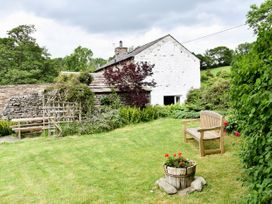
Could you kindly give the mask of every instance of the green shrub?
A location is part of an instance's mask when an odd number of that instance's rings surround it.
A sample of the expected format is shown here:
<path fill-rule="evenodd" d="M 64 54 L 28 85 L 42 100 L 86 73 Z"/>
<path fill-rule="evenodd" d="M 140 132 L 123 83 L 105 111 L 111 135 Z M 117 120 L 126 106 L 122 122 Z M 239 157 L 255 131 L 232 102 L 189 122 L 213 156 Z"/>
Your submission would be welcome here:
<path fill-rule="evenodd" d="M 52 91 L 58 93 L 58 100 L 62 101 L 75 102 L 81 105 L 81 109 L 83 114 L 85 114 L 92 111 L 94 106 L 94 94 L 91 90 L 87 84 L 92 81 L 92 77 L 89 73 L 85 72 L 84 73 L 80 73 L 80 75 L 72 74 L 68 75 L 64 74 L 59 75 L 55 80 L 57 83 L 50 87 L 45 90 L 45 94 L 46 92 L 50 92 Z"/>
<path fill-rule="evenodd" d="M 223 71 L 218 71 L 216 75 L 218 77 L 226 79 L 230 78 L 230 72 L 229 72 L 225 70 L 221 70 Z"/>
<path fill-rule="evenodd" d="M 154 120 L 158 118 L 159 118 L 159 112 L 157 107 L 155 106 L 148 106 L 142 110 L 141 111 L 141 120 L 142 122 L 146 122 Z"/>
<path fill-rule="evenodd" d="M 122 119 L 123 119 L 126 124 L 132 124 L 141 122 L 141 110 L 140 108 L 132 107 L 123 107 L 121 108 L 120 109 L 119 114 Z"/>
<path fill-rule="evenodd" d="M 82 71 L 78 77 L 79 82 L 83 84 L 90 85 L 93 80 L 93 78 L 91 74 L 87 71 L 84 71 L 83 73 Z"/>
<path fill-rule="evenodd" d="M 231 118 L 230 116 L 227 120 L 227 126 L 225 128 L 228 133 L 234 133 L 232 132 L 239 130 L 240 132 L 239 126 L 238 128 L 238 123 L 237 119 L 233 116 Z"/>
<path fill-rule="evenodd" d="M 193 107 L 193 105 L 189 105 L 173 104 L 175 105 L 161 106 L 155 106 L 158 116 L 159 117 L 167 117 L 179 119 L 190 118 L 198 118 L 199 116 L 199 111 L 200 109 L 196 107 Z"/>
<path fill-rule="evenodd" d="M 208 88 L 207 87 L 207 91 L 204 91 L 203 94 L 203 102 L 204 100 L 206 104 L 205 105 L 208 109 L 212 109 L 214 110 L 221 109 L 225 110 L 229 108 L 229 92 L 230 84 L 229 80 L 224 79 L 222 78 L 218 78 L 213 84 L 213 85 Z"/>
<path fill-rule="evenodd" d="M 208 69 L 206 72 L 207 77 L 212 78 L 214 77 L 213 72 L 212 74 L 211 70 Z"/>
<path fill-rule="evenodd" d="M 244 170 L 243 178 L 249 188 L 250 192 L 248 195 L 247 203 L 262 203 L 267 204 L 272 202 L 272 63 L 272 29 L 271 25 L 272 13 L 272 0 L 267 0 L 259 6 L 253 5 L 250 11 L 247 16 L 249 25 L 253 27 L 257 35 L 257 40 L 252 45 L 249 51 L 245 53 L 241 53 L 236 55 L 233 63 L 231 85 L 231 96 L 234 112 L 239 124 L 243 141 L 240 156 L 243 164 Z"/>
<path fill-rule="evenodd" d="M 186 119 L 199 118 L 200 116 L 200 112 L 196 112 L 192 111 L 191 112 L 185 111 L 177 111 L 174 116 L 174 118 L 179 119 Z"/>
<path fill-rule="evenodd" d="M 207 76 L 206 72 L 201 72 L 201 82 L 204 83 L 206 82 L 211 78 Z"/>
<path fill-rule="evenodd" d="M 73 135 L 80 134 L 80 128 L 81 124 L 78 122 L 74 122 L 70 123 L 71 122 L 63 124 L 61 126 L 62 132 L 62 136 Z"/>
<path fill-rule="evenodd" d="M 5 120 L 0 120 L 0 136 L 4 136 L 12 134 L 12 129 L 10 127 L 12 124 L 12 122 Z"/>
<path fill-rule="evenodd" d="M 122 107 L 119 109 L 113 109 L 109 106 L 102 106 L 91 113 L 86 115 L 86 120 L 80 124 L 78 122 L 66 124 L 62 125 L 63 132 L 63 136 L 70 135 L 79 134 L 77 135 L 85 134 L 89 134 L 103 132 L 112 130 L 123 126 L 129 124 L 136 124 L 136 123 L 152 121 L 161 117 L 168 117 L 180 119 L 189 118 L 199 118 L 199 112 L 191 111 L 186 109 L 186 107 L 176 104 L 178 105 L 162 106 L 148 106 L 142 109 L 135 107 Z"/>
<path fill-rule="evenodd" d="M 228 110 L 230 101 L 229 96 L 229 92 L 230 84 L 229 80 L 221 78 L 215 77 L 214 76 L 212 84 L 211 81 L 209 86 L 203 86 L 199 89 L 195 89 L 188 92 L 187 98 L 185 107 L 190 110 L 196 111 L 205 110 Z"/>
<path fill-rule="evenodd" d="M 106 108 L 106 109 L 102 108 L 91 114 L 90 115 L 86 120 L 81 123 L 77 122 L 64 124 L 62 126 L 62 135 L 64 136 L 77 134 L 77 135 L 99 133 L 109 131 L 123 126 L 124 124 L 123 120 L 118 113 L 120 112 L 118 110 Z"/>
<path fill-rule="evenodd" d="M 108 95 L 101 98 L 100 100 L 100 104 L 105 106 L 109 106 L 114 109 L 117 109 L 121 107 L 122 105 L 120 98 L 116 92 L 112 92 L 112 93 Z"/>

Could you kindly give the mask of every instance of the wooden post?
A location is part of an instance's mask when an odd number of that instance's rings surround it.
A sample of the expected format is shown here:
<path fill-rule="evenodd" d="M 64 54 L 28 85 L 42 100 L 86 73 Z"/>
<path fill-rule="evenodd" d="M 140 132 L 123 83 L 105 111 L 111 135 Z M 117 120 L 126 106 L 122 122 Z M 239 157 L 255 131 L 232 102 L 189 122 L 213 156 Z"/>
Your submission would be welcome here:
<path fill-rule="evenodd" d="M 220 143 L 220 147 L 221 153 L 222 155 L 224 152 L 224 117 L 221 117 L 221 122 L 220 126 L 221 124 L 220 135 L 220 141 L 219 139 Z"/>
<path fill-rule="evenodd" d="M 204 132 L 202 131 L 199 133 L 201 134 L 199 142 L 199 148 L 201 157 L 205 156 L 204 147 L 203 136 L 204 138 Z"/>
<path fill-rule="evenodd" d="M 45 128 L 45 95 L 43 95 L 43 101 L 42 99 L 43 105 L 43 110 L 42 108 L 43 114 L 43 128 Z"/>
<path fill-rule="evenodd" d="M 20 126 L 21 128 L 20 122 L 21 121 L 18 122 L 18 127 L 19 128 L 18 131 L 19 129 L 18 134 L 19 139 L 21 139 L 21 131 Z"/>
<path fill-rule="evenodd" d="M 82 108 L 81 110 L 81 101 L 79 104 L 79 121 L 81 124 L 81 118 L 82 120 L 81 116 L 82 118 L 81 112 Z"/>

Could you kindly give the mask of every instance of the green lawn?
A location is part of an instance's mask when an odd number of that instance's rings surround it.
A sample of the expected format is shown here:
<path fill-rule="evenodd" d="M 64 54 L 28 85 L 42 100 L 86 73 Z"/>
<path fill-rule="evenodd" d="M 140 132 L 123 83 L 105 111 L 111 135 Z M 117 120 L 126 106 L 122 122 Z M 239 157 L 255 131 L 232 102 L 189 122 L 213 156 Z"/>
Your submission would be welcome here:
<path fill-rule="evenodd" d="M 227 135 L 225 147 L 227 152 L 223 155 L 212 155 L 200 158 L 198 151 L 197 144 L 193 141 L 187 144 L 183 143 L 181 121 L 173 119 L 161 119 L 153 122 L 129 126 L 106 133 L 81 136 L 73 136 L 62 138 L 46 138 L 26 139 L 17 143 L 0 145 L 0 203 L 129 203 L 239 203 L 239 199 L 244 195 L 245 191 L 237 179 L 240 173 L 239 159 L 235 155 L 235 150 L 238 146 L 239 138 Z M 207 180 L 208 184 L 202 192 L 192 194 L 187 197 L 182 198 L 177 195 L 171 196 L 165 194 L 154 186 L 155 181 L 164 175 L 162 168 L 165 153 L 172 153 L 181 150 L 186 157 L 196 160 L 198 164 L 197 169 L 197 175 L 201 175 Z"/>
<path fill-rule="evenodd" d="M 215 75 L 220 71 L 225 71 L 230 72 L 231 66 L 222 66 L 224 67 L 213 68 L 201 71 L 202 72 L 204 73 L 205 72 L 208 70 L 210 70 L 213 75 Z"/>

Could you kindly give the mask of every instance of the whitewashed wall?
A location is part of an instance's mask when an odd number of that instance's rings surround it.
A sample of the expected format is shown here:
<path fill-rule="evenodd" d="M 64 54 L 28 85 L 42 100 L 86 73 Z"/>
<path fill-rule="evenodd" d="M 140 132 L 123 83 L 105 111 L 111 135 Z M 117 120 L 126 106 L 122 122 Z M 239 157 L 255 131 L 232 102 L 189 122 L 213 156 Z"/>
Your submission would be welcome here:
<path fill-rule="evenodd" d="M 200 62 L 198 58 L 197 58 L 181 45 L 170 36 L 167 36 L 157 43 L 148 48 L 134 57 L 135 62 L 147 61 L 148 62 L 156 65 L 153 69 L 154 74 L 152 76 L 157 84 L 155 88 L 152 89 L 151 96 L 151 105 L 163 105 L 164 101 L 164 96 L 181 96 L 179 101 L 184 102 L 187 94 L 190 89 L 200 88 Z"/>

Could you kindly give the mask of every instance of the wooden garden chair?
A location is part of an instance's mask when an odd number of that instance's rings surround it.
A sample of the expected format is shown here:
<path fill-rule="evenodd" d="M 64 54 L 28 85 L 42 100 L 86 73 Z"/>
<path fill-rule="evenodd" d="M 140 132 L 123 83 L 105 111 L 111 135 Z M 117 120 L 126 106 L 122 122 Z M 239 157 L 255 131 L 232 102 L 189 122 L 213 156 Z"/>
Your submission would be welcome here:
<path fill-rule="evenodd" d="M 201 111 L 200 115 L 200 119 L 186 120 L 182 121 L 182 122 L 184 126 L 184 141 L 186 142 L 190 139 L 195 139 L 199 144 L 199 148 L 200 154 L 201 156 L 205 156 L 207 154 L 219 153 L 223 154 L 224 152 L 224 117 L 217 113 L 212 111 Z M 213 149 L 205 150 L 204 146 L 204 142 L 210 140 L 218 140 L 219 142 L 219 148 L 215 149 Z M 200 127 L 198 128 L 189 128 L 187 127 L 188 123 L 196 120 L 200 120 Z M 187 137 L 187 135 L 189 136 L 191 137 Z"/>

